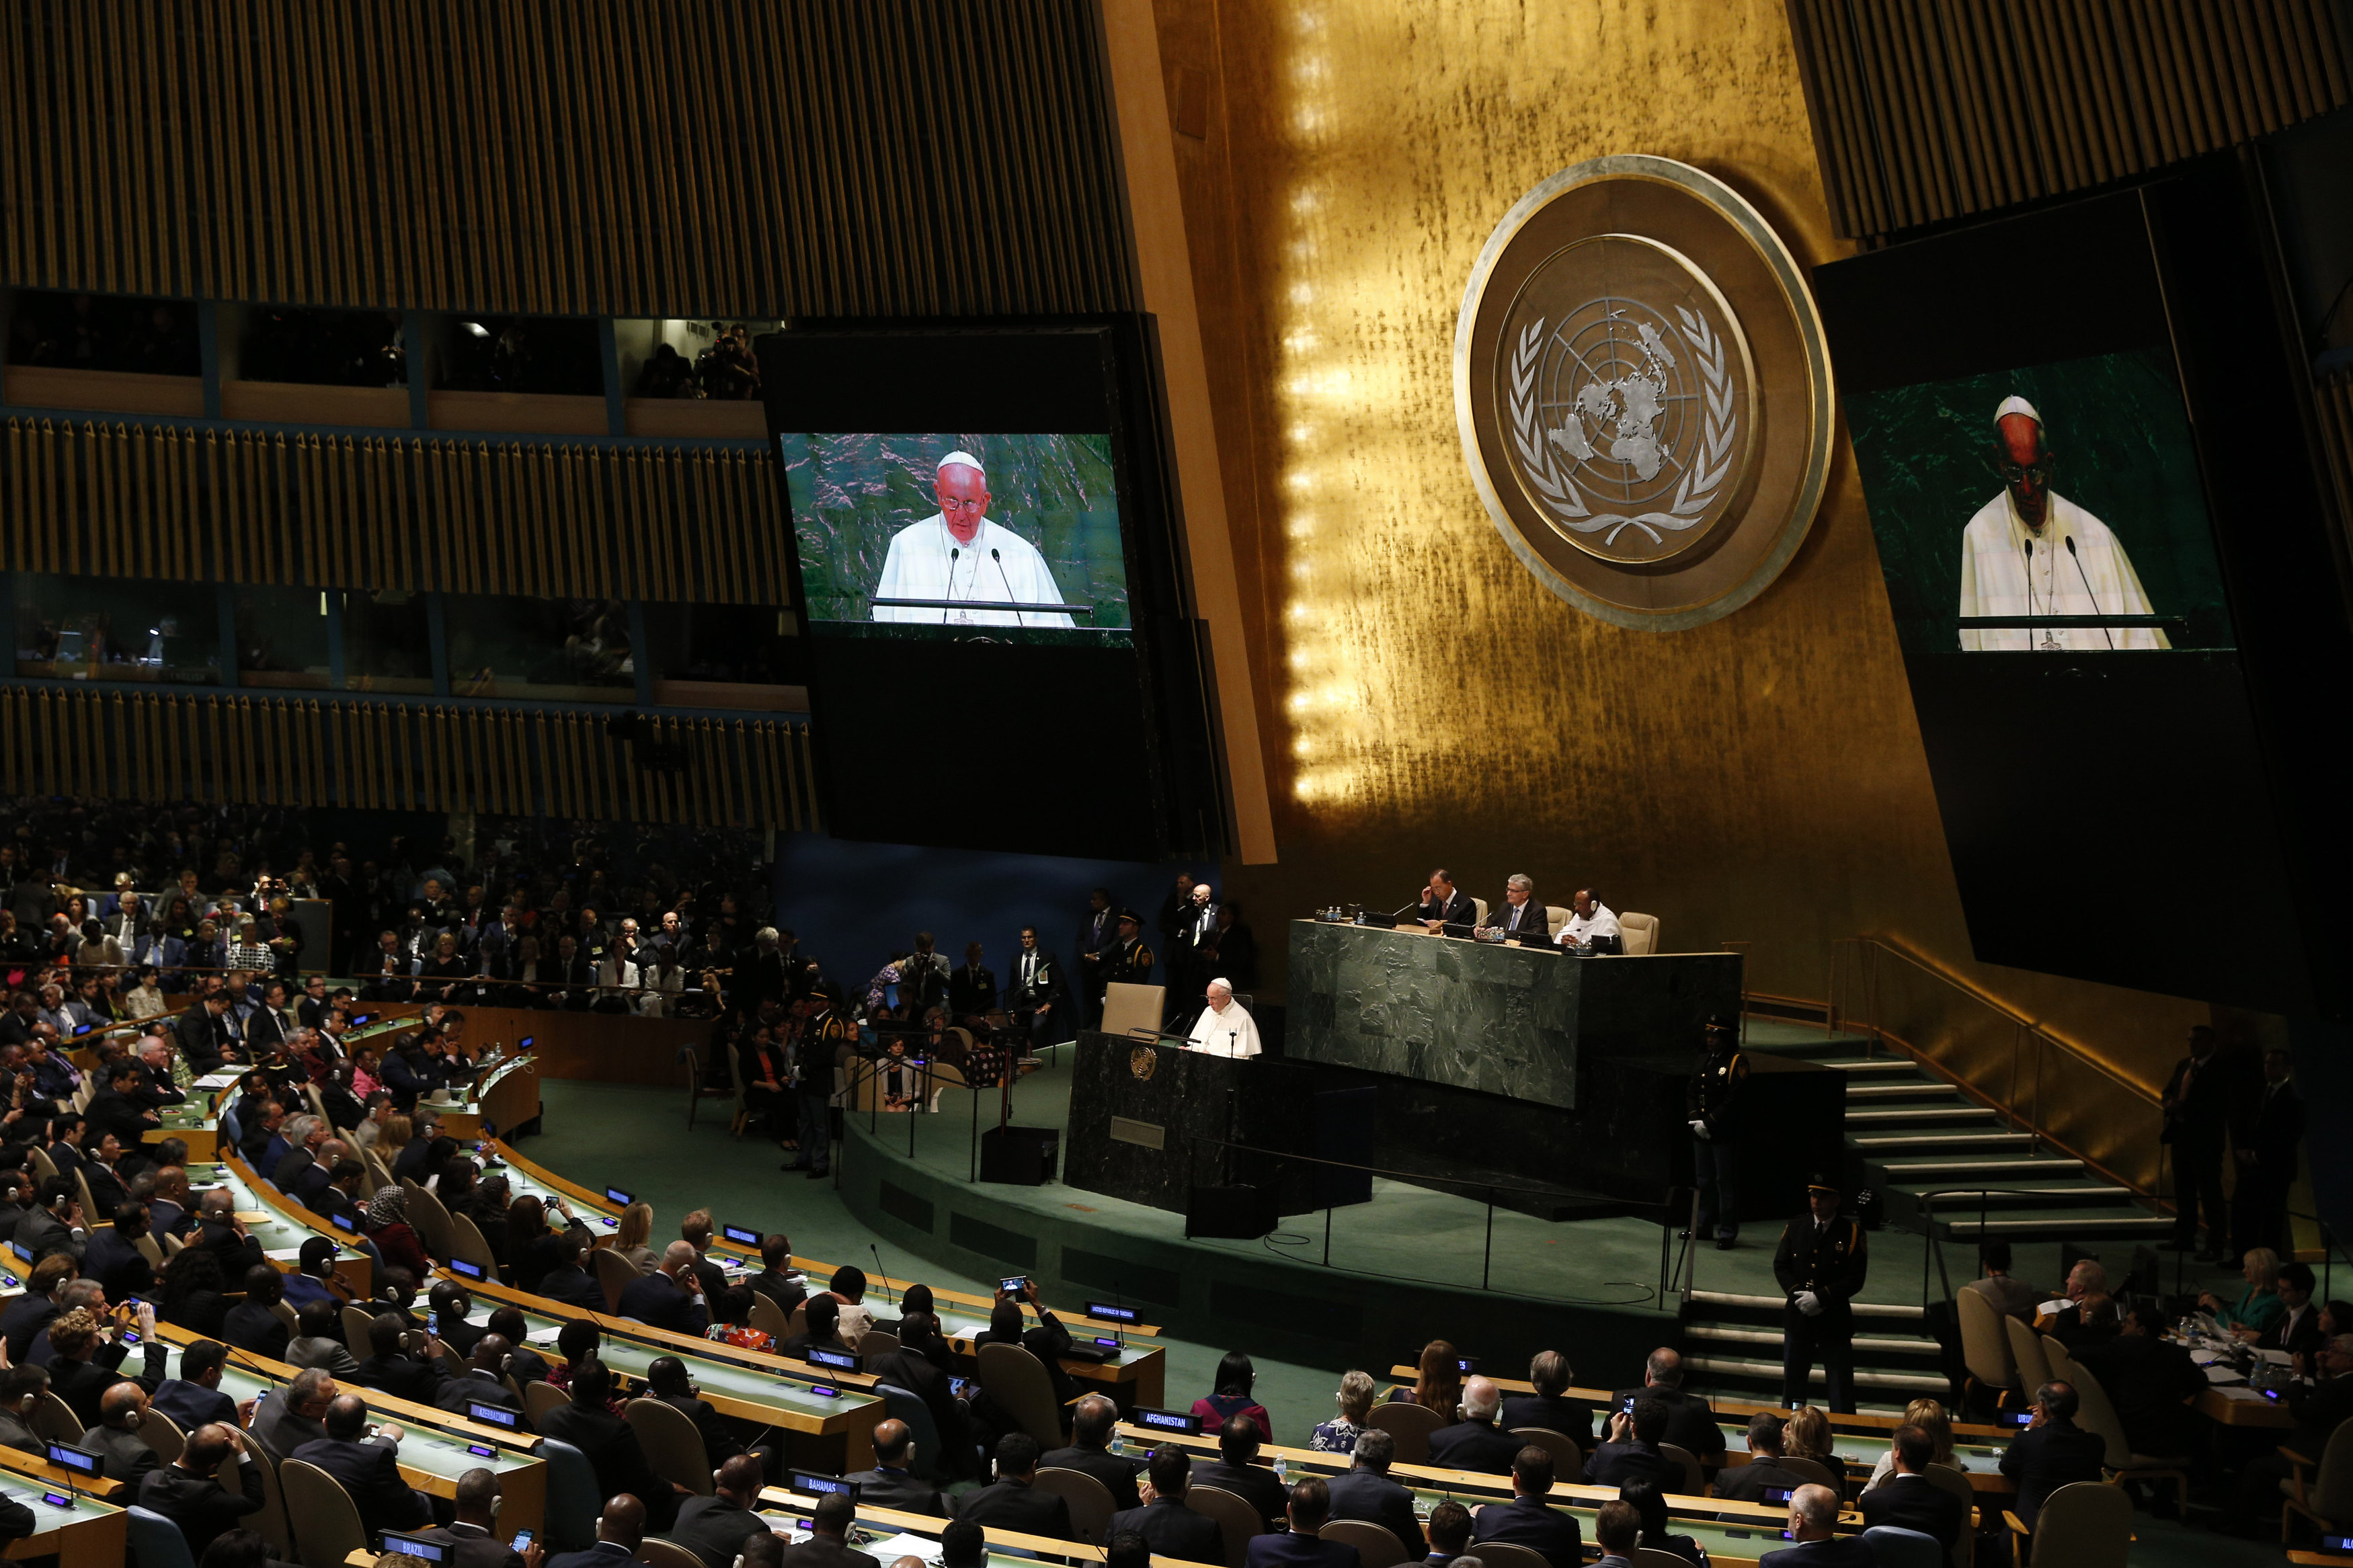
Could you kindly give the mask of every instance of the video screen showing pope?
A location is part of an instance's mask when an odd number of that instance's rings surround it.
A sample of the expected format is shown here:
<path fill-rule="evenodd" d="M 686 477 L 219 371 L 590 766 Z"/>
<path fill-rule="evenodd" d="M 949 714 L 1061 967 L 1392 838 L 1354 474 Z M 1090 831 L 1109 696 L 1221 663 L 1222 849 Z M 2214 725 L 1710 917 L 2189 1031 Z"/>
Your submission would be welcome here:
<path fill-rule="evenodd" d="M 807 611 L 812 623 L 887 635 L 979 629 L 1014 640 L 1100 640 L 1124 637 L 1131 626 L 1113 466 L 1108 436 L 994 434 L 809 435 L 780 437 Z"/>
<path fill-rule="evenodd" d="M 1975 659 L 1983 654 L 2075 657 L 2223 652 L 2236 646 L 2204 500 L 2206 486 L 2168 348 L 2154 346 L 1847 393 L 1843 400 L 1894 624 L 1908 658 Z"/>
<path fill-rule="evenodd" d="M 1995 408 L 1991 464 L 2003 488 L 1971 517 L 1963 532 L 1958 607 L 1960 646 L 1965 651 L 2024 650 L 2086 652 L 2167 648 L 2166 632 L 2155 626 L 2105 625 L 1974 626 L 1972 619 L 2076 616 L 2096 623 L 2120 616 L 2151 616 L 2156 613 L 2122 542 L 2105 522 L 2053 488 L 2059 464 L 2039 410 L 2026 398 L 2012 394 Z"/>

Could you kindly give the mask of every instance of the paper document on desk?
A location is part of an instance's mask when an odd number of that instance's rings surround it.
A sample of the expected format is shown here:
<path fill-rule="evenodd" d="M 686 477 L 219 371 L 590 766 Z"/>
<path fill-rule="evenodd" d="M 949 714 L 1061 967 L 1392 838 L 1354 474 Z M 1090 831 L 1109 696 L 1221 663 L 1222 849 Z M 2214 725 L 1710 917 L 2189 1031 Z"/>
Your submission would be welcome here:
<path fill-rule="evenodd" d="M 2221 1359 L 2220 1352 L 2200 1349 L 2189 1351 L 2189 1356 L 2194 1363 L 2202 1367 L 2212 1365 Z"/>
<path fill-rule="evenodd" d="M 764 1511 L 757 1516 L 769 1527 L 772 1532 L 796 1543 L 808 1540 L 812 1532 L 797 1528 L 794 1517 Z"/>
<path fill-rule="evenodd" d="M 2210 1383 L 2217 1384 L 2243 1384 L 2245 1380 L 2242 1375 L 2228 1365 L 2217 1363 L 2207 1365 L 2202 1369 Z"/>
<path fill-rule="evenodd" d="M 2235 1400 L 2272 1403 L 2263 1393 L 2242 1384 L 2220 1388 L 2218 1392 L 2225 1397 Z"/>
<path fill-rule="evenodd" d="M 551 1345 L 555 1343 L 562 1331 L 563 1325 L 558 1323 L 530 1331 L 525 1336 L 526 1343 Z"/>
<path fill-rule="evenodd" d="M 914 1557 L 927 1563 L 937 1564 L 942 1559 L 943 1546 L 941 1542 L 902 1531 L 888 1539 L 870 1543 L 860 1549 L 881 1563 L 892 1563 L 902 1557 Z"/>
<path fill-rule="evenodd" d="M 2274 1365 L 2289 1365 L 2292 1361 L 2291 1353 L 2284 1350 L 2258 1348 L 2254 1352 L 2259 1358 L 2267 1363 Z"/>
<path fill-rule="evenodd" d="M 234 1069 L 207 1075 L 195 1080 L 192 1088 L 213 1089 L 224 1089 L 235 1085 L 238 1080 L 239 1073 Z"/>

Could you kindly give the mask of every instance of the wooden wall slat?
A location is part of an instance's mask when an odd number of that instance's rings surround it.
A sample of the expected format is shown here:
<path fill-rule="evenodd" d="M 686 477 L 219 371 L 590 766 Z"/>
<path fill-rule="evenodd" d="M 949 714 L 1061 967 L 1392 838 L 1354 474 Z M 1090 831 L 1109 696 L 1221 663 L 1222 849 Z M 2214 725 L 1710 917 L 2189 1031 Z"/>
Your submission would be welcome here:
<path fill-rule="evenodd" d="M 2353 70 L 2334 0 L 2256 0 L 2218 6 L 2200 0 L 1785 0 L 1835 226 L 1847 237 L 1884 237 L 1936 222 L 2084 189 L 2267 134 L 2353 101 Z M 1029 221 L 1059 224 L 1067 215 L 1053 182 L 1067 171 L 1046 159 L 1016 181 Z M 1060 48 L 1050 15 L 1001 19 L 1024 42 L 1006 68 L 1022 69 Z M 912 111 L 941 121 L 941 134 L 988 138 L 994 127 L 960 100 Z M 1065 288 L 1047 258 L 1042 273 L 1006 273 L 1000 287 Z M 991 261 L 1026 262 L 1009 251 Z"/>
<path fill-rule="evenodd" d="M 636 315 L 959 314 L 1127 310 L 1137 304 L 1104 67 L 1091 0 L 912 0 L 844 7 L 789 0 L 416 0 L 390 8 L 322 5 L 305 0 L 0 0 L 0 262 L 13 284 L 322 305 Z M 713 90 L 713 61 L 748 72 L 740 90 Z"/>

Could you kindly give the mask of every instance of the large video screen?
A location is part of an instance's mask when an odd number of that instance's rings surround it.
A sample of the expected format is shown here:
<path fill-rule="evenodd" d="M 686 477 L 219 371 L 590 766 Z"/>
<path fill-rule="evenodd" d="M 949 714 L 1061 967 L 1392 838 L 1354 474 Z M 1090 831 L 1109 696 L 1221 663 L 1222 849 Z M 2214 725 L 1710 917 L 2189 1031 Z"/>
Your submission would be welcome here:
<path fill-rule="evenodd" d="M 968 636 L 976 627 L 1025 642 L 1127 643 L 1132 626 L 1111 442 L 1107 434 L 828 434 L 785 432 L 779 437 L 810 631 L 816 636 Z"/>
<path fill-rule="evenodd" d="M 2233 414 L 2233 388 L 2189 377 L 2143 192 L 2098 197 L 1888 247 L 1815 268 L 1840 395 L 1960 900 L 1978 961 L 2271 1011 L 2308 1005 L 2300 953 L 2290 942 L 2206 942 L 2183 931 L 2182 909 L 2284 909 L 2290 881 L 2232 610 L 2230 535 L 2217 525 L 2238 479 L 2215 465 Z"/>
<path fill-rule="evenodd" d="M 1844 402 L 1898 631 L 1909 656 L 1951 652 L 2073 655 L 2229 648 L 2232 634 L 2190 431 L 2168 352 L 2154 346 L 1852 393 Z"/>

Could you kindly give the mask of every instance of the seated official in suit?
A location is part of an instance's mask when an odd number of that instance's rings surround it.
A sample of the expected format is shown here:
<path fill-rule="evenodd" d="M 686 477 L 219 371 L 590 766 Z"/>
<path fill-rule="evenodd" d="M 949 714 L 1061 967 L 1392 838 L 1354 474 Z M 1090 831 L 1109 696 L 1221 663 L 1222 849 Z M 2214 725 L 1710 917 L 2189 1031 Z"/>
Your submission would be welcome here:
<path fill-rule="evenodd" d="M 1876 1568 L 1878 1559 L 1873 1548 L 1858 1534 L 1838 1536 L 1833 1532 L 1839 1509 L 1838 1495 L 1826 1487 L 1808 1483 L 1790 1499 L 1788 1529 L 1797 1544 L 1763 1554 L 1758 1568 Z"/>
<path fill-rule="evenodd" d="M 1793 1490 L 1807 1483 L 1807 1478 L 1782 1466 L 1785 1422 L 1778 1416 L 1762 1410 L 1750 1418 L 1746 1441 L 1750 1459 L 1746 1465 L 1728 1465 L 1717 1472 L 1712 1489 L 1715 1497 L 1754 1503 L 1765 1501 L 1767 1490 Z"/>
<path fill-rule="evenodd" d="M 2283 1350 L 2293 1355 L 2309 1355 L 2319 1349 L 2325 1339 L 2320 1324 L 2320 1309 L 2312 1301 L 2316 1281 L 2311 1267 L 2297 1260 L 2281 1265 L 2276 1277 L 2276 1291 L 2283 1308 L 2254 1342 L 2258 1349 Z M 90 1270 L 85 1258 L 85 1275 Z M 92 1255 L 97 1247 L 93 1239 Z"/>
<path fill-rule="evenodd" d="M 439 1408 L 463 1416 L 476 1404 L 523 1415 L 525 1405 L 517 1393 L 507 1385 L 505 1378 L 511 1358 L 511 1345 L 501 1335 L 485 1332 L 476 1342 L 474 1352 L 462 1374 L 446 1377 L 433 1403 Z M 526 1417 L 521 1425 L 526 1430 L 531 1425 Z"/>
<path fill-rule="evenodd" d="M 1041 1449 L 1036 1440 L 1021 1431 L 1001 1436 L 995 1449 L 997 1479 L 993 1484 L 958 1497 L 952 1505 L 955 1517 L 985 1526 L 993 1526 L 1060 1540 L 1074 1540 L 1067 1501 L 1059 1495 L 1039 1490 L 1033 1486 Z"/>
<path fill-rule="evenodd" d="M 1594 1436 L 1594 1410 L 1584 1401 L 1565 1397 L 1574 1374 L 1567 1358 L 1556 1351 L 1543 1351 L 1532 1359 L 1528 1377 L 1535 1390 L 1534 1394 L 1504 1396 L 1499 1425 L 1507 1430 L 1539 1426 L 1575 1439 L 1581 1450 L 1590 1447 Z"/>
<path fill-rule="evenodd" d="M 602 1361 L 592 1358 L 568 1363 L 570 1402 L 543 1412 L 538 1423 L 541 1435 L 580 1449 L 594 1468 L 599 1491 L 608 1498 L 626 1492 L 645 1503 L 645 1522 L 659 1531 L 667 1531 L 686 1490 L 657 1476 L 628 1421 L 609 1410 L 615 1384 L 614 1373 Z"/>
<path fill-rule="evenodd" d="M 646 1510 L 636 1494 L 609 1495 L 597 1521 L 596 1543 L 585 1550 L 564 1553 L 545 1560 L 545 1568 L 617 1568 L 636 1560 L 649 1526 Z M 866 1556 L 862 1561 L 871 1566 L 875 1560 Z"/>
<path fill-rule="evenodd" d="M 1643 1542 L 1644 1535 L 1640 1510 L 1621 1499 L 1604 1502 L 1597 1511 L 1595 1534 L 1603 1555 L 1593 1568 L 1630 1568 L 1636 1552 Z"/>
<path fill-rule="evenodd" d="M 1270 1468 L 1253 1463 L 1261 1448 L 1261 1433 L 1254 1417 L 1238 1415 L 1226 1422 L 1219 1434 L 1220 1458 L 1201 1468 L 1192 1476 L 1193 1486 L 1215 1488 L 1240 1497 L 1258 1512 L 1269 1529 L 1279 1529 L 1288 1508 L 1288 1493 L 1282 1480 Z"/>
<path fill-rule="evenodd" d="M 2118 1336 L 2105 1345 L 2086 1348 L 2074 1359 L 2108 1394 L 2132 1452 L 2148 1456 L 2179 1456 L 2192 1452 L 2197 1415 L 2186 1404 L 2210 1384 L 2186 1348 L 2167 1339 L 2168 1326 L 2160 1308 L 2137 1304 L 2128 1310 Z M 2282 1446 L 2305 1451 L 2299 1444 L 2290 1441 Z"/>
<path fill-rule="evenodd" d="M 916 1455 L 911 1426 L 896 1418 L 884 1420 L 874 1428 L 871 1438 L 877 1464 L 872 1468 L 846 1478 L 859 1485 L 860 1502 L 918 1514 L 943 1515 L 946 1512 L 937 1487 L 912 1472 Z"/>
<path fill-rule="evenodd" d="M 1457 888 L 1447 869 L 1440 868 L 1430 872 L 1429 883 L 1419 895 L 1415 917 L 1429 930 L 1439 930 L 1446 926 L 1471 926 L 1476 922 L 1476 900 Z"/>
<path fill-rule="evenodd" d="M 264 1261 L 247 1269 L 244 1280 L 245 1300 L 230 1309 L 227 1316 L 224 1337 L 230 1345 L 256 1355 L 282 1361 L 291 1332 L 272 1310 L 283 1295 L 283 1278 L 275 1267 Z"/>
<path fill-rule="evenodd" d="M 524 1559 L 506 1541 L 496 1537 L 496 1513 L 501 1489 L 494 1471 L 479 1466 L 462 1472 L 456 1482 L 453 1501 L 453 1523 L 413 1531 L 417 1539 L 436 1542 L 447 1549 L 446 1568 L 521 1568 Z"/>
<path fill-rule="evenodd" d="M 1578 1568 L 1582 1562 L 1582 1535 L 1576 1517 L 1548 1506 L 1547 1498 L 1556 1476 L 1551 1451 L 1531 1444 L 1520 1451 L 1512 1468 L 1514 1500 L 1507 1503 L 1492 1503 L 1479 1509 L 1474 1520 L 1473 1544 L 1494 1541 L 1527 1547 L 1544 1555 L 1552 1568 Z"/>
<path fill-rule="evenodd" d="M 1289 1531 L 1255 1536 L 1248 1542 L 1244 1568 L 1361 1568 L 1361 1556 L 1356 1546 L 1321 1539 L 1319 1531 L 1331 1514 L 1327 1482 L 1321 1477 L 1308 1477 L 1290 1486 L 1286 1508 Z"/>
<path fill-rule="evenodd" d="M 1106 1540 L 1130 1531 L 1145 1540 L 1153 1555 L 1218 1565 L 1225 1562 L 1221 1530 L 1215 1521 L 1188 1508 L 1184 1501 L 1190 1481 L 1190 1458 L 1184 1449 L 1163 1444 L 1150 1454 L 1141 1489 L 1151 1499 L 1141 1507 L 1115 1513 L 1106 1529 Z"/>
<path fill-rule="evenodd" d="M 1867 1528 L 1888 1524 L 1935 1536 L 1949 1554 L 1967 1524 L 1968 1509 L 1963 1501 L 1927 1479 L 1925 1472 L 1935 1455 L 1934 1438 L 1921 1426 L 1906 1424 L 1893 1434 L 1894 1473 L 1888 1481 L 1862 1494 L 1859 1504 Z"/>
<path fill-rule="evenodd" d="M 178 1460 L 148 1472 L 142 1479 L 135 1500 L 138 1504 L 172 1521 L 185 1539 L 191 1557 L 199 1561 L 215 1540 L 228 1531 L 246 1527 L 246 1521 L 263 1509 L 268 1500 L 259 1466 L 248 1448 L 247 1436 L 231 1425 L 215 1423 L 190 1430 Z M 224 1463 L 234 1467 L 233 1478 L 226 1485 L 218 1474 Z"/>
<path fill-rule="evenodd" d="M 438 1363 L 407 1352 L 403 1342 L 407 1331 L 401 1316 L 387 1310 L 373 1319 L 369 1331 L 370 1352 L 351 1379 L 356 1384 L 418 1404 L 435 1405 L 445 1375 Z"/>
<path fill-rule="evenodd" d="M 732 1568 L 748 1539 L 769 1532 L 769 1525 L 756 1513 L 765 1476 L 759 1460 L 747 1453 L 731 1458 L 718 1469 L 712 1495 L 691 1497 L 683 1502 L 667 1539 L 695 1552 L 706 1568 Z"/>
<path fill-rule="evenodd" d="M 1664 1405 L 1669 1412 L 1667 1430 L 1659 1440 L 1685 1448 L 1710 1469 L 1723 1466 L 1726 1448 L 1721 1426 L 1705 1398 L 1683 1391 L 1683 1362 L 1680 1353 L 1665 1346 L 1653 1351 L 1646 1361 L 1644 1384 L 1641 1388 L 1618 1390 L 1612 1396 L 1611 1409 L 1623 1411 L 1630 1397 L 1651 1397 Z"/>
<path fill-rule="evenodd" d="M 781 1568 L 882 1568 L 875 1557 L 849 1547 L 845 1539 L 855 1516 L 855 1504 L 848 1496 L 836 1493 L 820 1498 L 811 1515 L 811 1536 L 805 1542 L 786 1547 L 776 1560 Z M 756 1542 L 756 1538 L 746 1543 L 746 1559 Z"/>
<path fill-rule="evenodd" d="M 2101 1436 L 2079 1428 L 2073 1421 L 2080 1404 L 2073 1385 L 2055 1381 L 2042 1384 L 2036 1392 L 2036 1410 L 2027 1428 L 2013 1439 L 2000 1459 L 2000 1468 L 2018 1488 L 2015 1512 L 2031 1531 L 2045 1497 L 2061 1486 L 2078 1480 L 2102 1481 L 2106 1446 Z"/>
<path fill-rule="evenodd" d="M 1136 1485 L 1137 1466 L 1131 1460 L 1111 1454 L 1108 1446 L 1118 1418 L 1116 1403 L 1103 1394 L 1091 1394 L 1082 1399 L 1073 1411 L 1071 1445 L 1046 1453 L 1039 1461 L 1041 1468 L 1064 1468 L 1086 1474 L 1102 1483 L 1111 1494 L 1115 1513 L 1142 1506 Z"/>
<path fill-rule="evenodd" d="M 1388 1477 L 1396 1448 L 1393 1435 L 1380 1428 L 1366 1428 L 1356 1438 L 1352 1470 L 1327 1479 L 1331 1518 L 1372 1522 L 1391 1531 L 1409 1558 L 1426 1552 L 1422 1531 L 1415 1512 L 1411 1492 Z"/>
<path fill-rule="evenodd" d="M 1472 1521 L 1469 1510 L 1453 1499 L 1445 1499 L 1434 1506 L 1427 1523 L 1428 1549 L 1420 1568 L 1444 1568 L 1455 1559 L 1465 1554 L 1472 1538 Z"/>
<path fill-rule="evenodd" d="M 103 1476 L 110 1480 L 136 1483 L 158 1464 L 159 1455 L 139 1436 L 138 1427 L 146 1412 L 150 1396 L 134 1381 L 125 1380 L 107 1388 L 99 1399 L 100 1421 L 80 1435 L 79 1447 L 102 1454 Z"/>
<path fill-rule="evenodd" d="M 276 1459 L 282 1460 L 308 1443 L 322 1439 L 326 1436 L 323 1419 L 327 1408 L 342 1392 L 331 1375 L 316 1368 L 297 1373 L 285 1386 L 263 1396 L 254 1405 L 249 1423 L 250 1435 Z"/>
<path fill-rule="evenodd" d="M 180 1376 L 159 1384 L 150 1407 L 171 1418 L 184 1434 L 193 1433 L 197 1427 L 216 1423 L 239 1424 L 236 1401 L 220 1390 L 226 1350 L 217 1341 L 198 1340 L 183 1350 L 179 1361 Z"/>
<path fill-rule="evenodd" d="M 1659 1445 L 1666 1440 L 1670 1416 L 1666 1405 L 1647 1395 L 1636 1399 L 1631 1412 L 1620 1411 L 1610 1417 L 1609 1439 L 1596 1447 L 1587 1464 L 1587 1484 L 1613 1487 L 1635 1480 L 1652 1480 L 1669 1493 L 1684 1489 L 1685 1479 L 1682 1466 L 1662 1453 Z"/>
<path fill-rule="evenodd" d="M 633 1280 L 622 1291 L 617 1310 L 619 1316 L 684 1334 L 700 1336 L 709 1328 L 709 1312 L 701 1296 L 700 1256 L 691 1243 L 682 1239 L 668 1244 L 657 1270 Z"/>
<path fill-rule="evenodd" d="M 1496 1475 L 1508 1474 L 1523 1441 L 1500 1428 L 1495 1421 L 1502 1406 L 1501 1391 L 1492 1379 L 1473 1375 L 1464 1383 L 1461 1421 L 1430 1433 L 1429 1439 L 1430 1465 L 1440 1468 Z"/>
<path fill-rule="evenodd" d="M 405 1432 L 395 1424 L 381 1424 L 375 1436 L 368 1436 L 368 1413 L 363 1401 L 355 1394 L 342 1394 L 329 1404 L 324 1421 L 325 1437 L 304 1444 L 289 1457 L 318 1467 L 340 1483 L 358 1511 L 363 1530 L 371 1541 L 386 1529 L 402 1530 L 433 1523 L 433 1512 L 427 1499 L 409 1486 L 399 1471 L 396 1447 Z"/>
<path fill-rule="evenodd" d="M 647 1367 L 645 1395 L 668 1405 L 692 1422 L 703 1444 L 706 1460 L 714 1472 L 731 1458 L 748 1451 L 767 1463 L 767 1445 L 754 1448 L 743 1439 L 747 1432 L 756 1436 L 756 1430 L 722 1415 L 710 1401 L 702 1397 L 685 1363 L 676 1356 L 665 1355 L 655 1358 Z"/>

